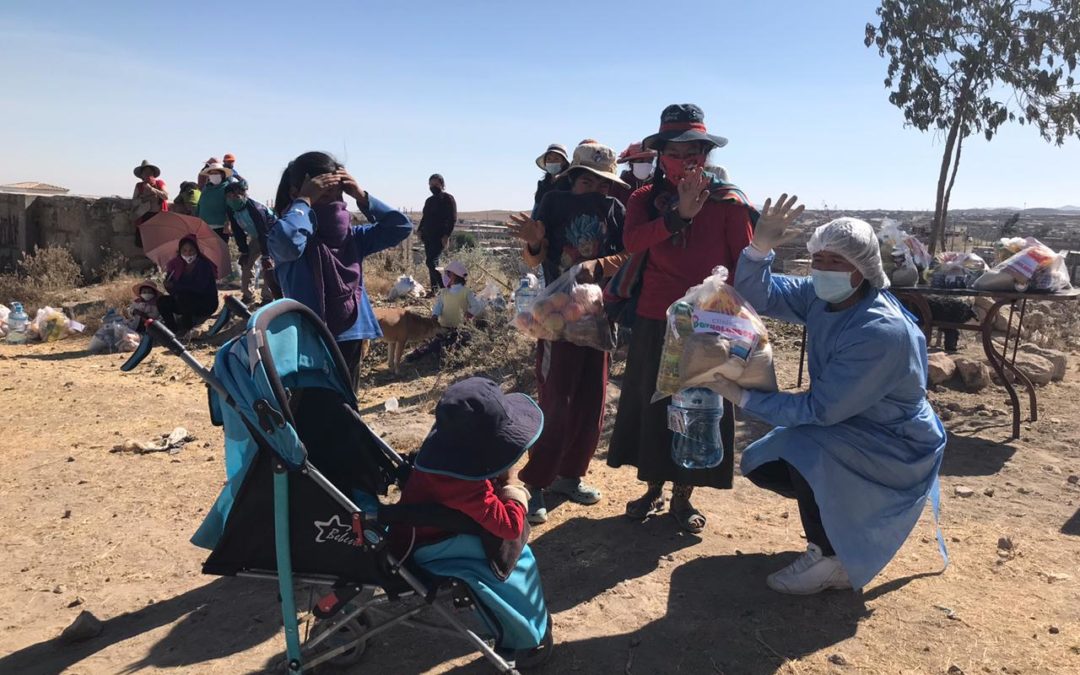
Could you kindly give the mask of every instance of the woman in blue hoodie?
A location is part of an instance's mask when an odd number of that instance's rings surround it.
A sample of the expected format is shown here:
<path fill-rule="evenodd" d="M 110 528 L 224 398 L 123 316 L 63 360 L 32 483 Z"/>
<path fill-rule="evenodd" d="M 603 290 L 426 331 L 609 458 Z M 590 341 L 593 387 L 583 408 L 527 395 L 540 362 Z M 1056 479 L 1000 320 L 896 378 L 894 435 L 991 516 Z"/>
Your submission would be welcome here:
<path fill-rule="evenodd" d="M 334 335 L 350 371 L 355 389 L 358 383 L 362 341 L 382 337 L 363 284 L 362 262 L 365 257 L 396 245 L 408 237 L 414 226 L 404 214 L 382 203 L 360 187 L 356 180 L 329 154 L 308 151 L 289 163 L 282 176 L 275 200 L 278 219 L 271 229 L 268 242 L 278 281 L 285 296 L 305 304 L 320 316 Z M 352 226 L 344 195 L 352 197 L 371 225 Z"/>

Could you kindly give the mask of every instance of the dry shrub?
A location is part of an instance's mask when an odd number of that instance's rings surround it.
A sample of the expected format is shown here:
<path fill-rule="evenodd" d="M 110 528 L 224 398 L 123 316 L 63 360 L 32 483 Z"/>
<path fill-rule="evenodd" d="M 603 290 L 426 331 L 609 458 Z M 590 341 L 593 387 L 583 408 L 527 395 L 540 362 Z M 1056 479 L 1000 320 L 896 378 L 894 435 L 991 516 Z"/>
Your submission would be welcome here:
<path fill-rule="evenodd" d="M 16 272 L 0 275 L 0 302 L 20 301 L 27 309 L 50 303 L 59 303 L 65 293 L 78 286 L 82 281 L 81 270 L 68 249 L 61 247 L 52 247 L 40 248 L 36 247 L 32 253 L 24 253 L 17 264 Z"/>
<path fill-rule="evenodd" d="M 535 392 L 536 386 L 534 367 L 535 363 L 535 341 L 509 325 L 511 311 L 497 312 L 488 312 L 487 317 L 484 321 L 464 326 L 459 330 L 462 336 L 458 343 L 446 349 L 442 361 L 442 372 L 444 376 L 452 376 L 454 380 L 474 376 L 482 376 L 502 383 L 508 390 L 523 392 Z"/>
<path fill-rule="evenodd" d="M 103 259 L 101 264 L 94 272 L 94 280 L 100 282 L 109 282 L 119 278 L 127 272 L 128 268 L 128 260 L 126 256 L 118 250 L 107 247 L 101 247 L 103 252 Z"/>

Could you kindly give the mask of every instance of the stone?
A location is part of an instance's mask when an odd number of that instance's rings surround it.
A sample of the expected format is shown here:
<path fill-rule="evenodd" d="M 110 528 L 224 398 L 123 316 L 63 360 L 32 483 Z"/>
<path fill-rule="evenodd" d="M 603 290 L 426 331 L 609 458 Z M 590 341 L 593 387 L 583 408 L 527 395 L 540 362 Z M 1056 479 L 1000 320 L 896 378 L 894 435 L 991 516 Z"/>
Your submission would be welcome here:
<path fill-rule="evenodd" d="M 964 486 L 956 486 L 954 489 L 955 496 L 964 498 L 968 498 L 974 495 L 974 491 L 972 488 Z"/>
<path fill-rule="evenodd" d="M 1010 537 L 1000 537 L 997 545 L 998 549 L 1008 551 L 1014 549 L 1014 544 Z"/>
<path fill-rule="evenodd" d="M 1054 626 L 1050 626 L 1048 630 L 1049 634 L 1056 635 L 1060 633 L 1060 629 L 1058 627 Z"/>
<path fill-rule="evenodd" d="M 849 663 L 846 658 L 843 654 L 839 653 L 835 653 L 828 656 L 828 660 L 831 664 L 839 666 L 845 666 Z"/>
<path fill-rule="evenodd" d="M 104 627 L 101 621 L 96 618 L 91 612 L 83 610 L 76 618 L 62 633 L 60 637 L 62 641 L 69 643 L 84 641 L 95 637 L 101 633 Z"/>
<path fill-rule="evenodd" d="M 1054 367 L 1051 379 L 1053 381 L 1059 381 L 1063 380 L 1067 371 L 1068 363 L 1068 355 L 1063 352 L 1026 343 L 1019 346 L 1019 352 L 1033 354 L 1044 358 L 1052 362 Z"/>
<path fill-rule="evenodd" d="M 929 380 L 932 385 L 938 385 L 952 378 L 956 371 L 956 364 L 951 357 L 944 353 L 939 352 L 928 355 L 928 374 Z"/>
<path fill-rule="evenodd" d="M 954 361 L 958 373 L 966 390 L 972 392 L 978 392 L 990 385 L 990 368 L 982 361 L 972 359 L 965 357 L 958 357 Z"/>
<path fill-rule="evenodd" d="M 950 665 L 947 671 L 948 675 L 964 675 L 964 671 L 957 665 L 953 664 L 954 665 Z"/>
<path fill-rule="evenodd" d="M 1067 483 L 1075 485 L 1080 483 L 1080 475 L 1072 474 L 1067 477 Z"/>
<path fill-rule="evenodd" d="M 993 487 L 988 487 L 984 489 L 983 494 L 988 497 L 993 497 L 995 494 L 995 488 Z"/>
<path fill-rule="evenodd" d="M 1042 356 L 1028 352 L 1017 352 L 1014 366 L 1020 371 L 1035 385 L 1044 385 L 1048 384 L 1052 381 L 1055 370 L 1055 366 L 1053 362 Z"/>

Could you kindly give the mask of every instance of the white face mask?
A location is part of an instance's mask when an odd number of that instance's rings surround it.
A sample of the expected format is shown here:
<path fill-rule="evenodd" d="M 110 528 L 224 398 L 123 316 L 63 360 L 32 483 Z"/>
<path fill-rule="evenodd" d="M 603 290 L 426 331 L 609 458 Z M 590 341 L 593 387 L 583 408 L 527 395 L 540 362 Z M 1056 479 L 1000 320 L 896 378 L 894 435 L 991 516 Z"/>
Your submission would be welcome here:
<path fill-rule="evenodd" d="M 545 164 L 545 169 L 547 173 L 553 176 L 559 174 L 562 170 L 563 165 L 560 163 L 549 163 L 551 162 Z"/>
<path fill-rule="evenodd" d="M 851 284 L 851 272 L 839 271 L 827 271 L 812 269 L 811 273 L 815 294 L 821 299 L 827 302 L 836 304 L 847 300 L 856 290 Z"/>
<path fill-rule="evenodd" d="M 220 174 L 215 173 L 208 176 L 208 182 L 213 185 L 218 185 L 222 182 L 223 178 Z"/>
<path fill-rule="evenodd" d="M 198 256 L 194 255 L 189 256 L 185 255 L 181 255 L 181 258 L 186 262 L 184 263 L 190 264 L 194 262 Z"/>
<path fill-rule="evenodd" d="M 141 295 L 141 299 L 146 302 L 149 302 L 155 299 L 155 294 L 147 292 L 148 293 L 142 293 Z"/>
<path fill-rule="evenodd" d="M 631 164 L 631 169 L 634 176 L 636 179 L 644 181 L 653 175 L 653 167 L 652 163 L 640 162 L 635 162 Z"/>

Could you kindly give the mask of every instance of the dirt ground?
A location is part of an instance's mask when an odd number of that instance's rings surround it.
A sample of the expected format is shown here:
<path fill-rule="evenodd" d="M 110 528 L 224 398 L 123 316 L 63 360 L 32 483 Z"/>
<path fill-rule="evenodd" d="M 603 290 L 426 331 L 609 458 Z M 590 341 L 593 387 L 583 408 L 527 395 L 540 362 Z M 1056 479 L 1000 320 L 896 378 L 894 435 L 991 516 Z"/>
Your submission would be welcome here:
<path fill-rule="evenodd" d="M 953 563 L 943 574 L 928 512 L 893 562 L 862 593 L 842 592 L 807 598 L 784 597 L 766 589 L 764 575 L 789 563 L 805 545 L 795 505 L 737 478 L 734 491 L 702 491 L 695 500 L 710 519 L 701 537 L 679 534 L 669 516 L 634 524 L 621 517 L 624 504 L 641 490 L 631 471 L 606 468 L 602 446 L 588 478 L 604 490 L 598 506 L 557 505 L 548 524 L 536 528 L 532 537 L 553 619 L 557 654 L 540 673 L 1080 673 L 1080 487 L 1069 479 L 1080 472 L 1080 376 L 1074 358 L 1065 381 L 1039 390 L 1041 419 L 1024 427 L 1024 440 L 1009 442 L 1004 390 L 994 388 L 975 395 L 945 389 L 931 394 L 937 409 L 954 408 L 943 472 L 943 525 Z M 48 344 L 0 348 L 0 522 L 5 523 L 0 540 L 0 673 L 258 673 L 279 661 L 284 642 L 273 583 L 202 576 L 199 569 L 206 553 L 187 542 L 223 485 L 222 433 L 208 422 L 205 390 L 175 357 L 157 353 L 135 373 L 120 374 L 121 355 L 86 355 L 87 337 Z M 370 425 L 400 451 L 414 449 L 429 429 L 431 397 L 448 383 L 431 368 L 392 379 L 381 362 L 365 373 L 361 404 Z M 457 644 L 403 629 L 377 638 L 353 673 L 491 673 Z M 109 452 L 126 439 L 147 440 L 183 425 L 198 438 L 174 455 Z M 105 622 L 102 635 L 77 645 L 62 645 L 58 633 L 85 609 Z M 792 387 L 798 350 L 789 345 L 780 353 L 780 385 Z M 740 448 L 765 429 L 740 422 Z M 385 413 L 383 402 L 397 396 L 402 410 Z M 203 346 L 196 354 L 209 363 L 213 349 Z M 956 487 L 970 487 L 973 496 L 958 497 Z M 611 389 L 611 410 L 618 396 L 617 378 Z M 1011 540 L 1011 550 L 998 548 L 1002 537 Z"/>

